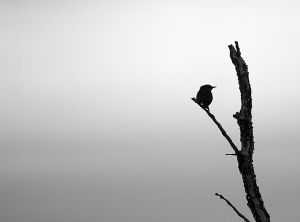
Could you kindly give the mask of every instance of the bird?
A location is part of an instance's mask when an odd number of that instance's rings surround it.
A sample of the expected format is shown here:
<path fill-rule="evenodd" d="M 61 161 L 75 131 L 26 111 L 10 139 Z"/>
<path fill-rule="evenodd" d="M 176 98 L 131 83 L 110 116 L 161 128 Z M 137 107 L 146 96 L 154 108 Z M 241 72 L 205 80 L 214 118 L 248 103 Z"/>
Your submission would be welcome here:
<path fill-rule="evenodd" d="M 216 86 L 212 86 L 208 84 L 201 86 L 197 94 L 196 98 L 197 102 L 210 112 L 209 107 L 213 99 L 213 97 L 212 92 L 211 92 L 213 88 L 216 88 Z"/>

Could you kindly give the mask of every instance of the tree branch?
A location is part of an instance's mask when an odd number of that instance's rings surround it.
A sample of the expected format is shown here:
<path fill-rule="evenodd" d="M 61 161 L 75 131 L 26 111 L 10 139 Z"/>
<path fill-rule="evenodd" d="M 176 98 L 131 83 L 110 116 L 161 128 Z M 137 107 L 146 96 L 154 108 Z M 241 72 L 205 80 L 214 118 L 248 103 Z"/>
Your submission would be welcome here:
<path fill-rule="evenodd" d="M 214 115 L 212 114 L 200 104 L 197 102 L 196 98 L 192 98 L 193 101 L 197 104 L 204 110 L 217 126 L 220 130 L 222 134 L 227 140 L 233 149 L 236 155 L 239 155 L 240 152 L 236 146 L 226 132 L 221 125 L 216 119 Z"/>
<path fill-rule="evenodd" d="M 270 217 L 265 208 L 264 203 L 257 184 L 253 163 L 254 141 L 253 134 L 252 111 L 252 99 L 248 68 L 244 60 L 241 56 L 240 48 L 236 40 L 235 47 L 229 44 L 230 56 L 231 60 L 235 67 L 238 78 L 239 88 L 241 96 L 241 107 L 240 111 L 233 115 L 239 125 L 240 131 L 241 150 L 238 150 L 236 146 L 221 125 L 210 112 L 197 102 L 195 98 L 191 99 L 200 106 L 204 110 L 217 126 L 220 130 L 222 134 L 230 144 L 236 154 L 225 154 L 228 155 L 237 155 L 238 167 L 241 174 L 246 195 L 247 204 L 256 222 L 270 222 Z M 215 194 L 223 199 L 240 215 L 236 209 L 232 205 L 232 204 L 221 195 Z M 244 220 L 248 222 L 250 220 Z"/>
<path fill-rule="evenodd" d="M 233 115 L 239 125 L 240 131 L 241 150 L 239 151 L 236 146 L 221 125 L 209 111 L 200 104 L 199 104 L 195 98 L 191 99 L 200 106 L 204 110 L 217 126 L 220 130 L 222 134 L 230 144 L 236 154 L 225 154 L 228 155 L 237 155 L 238 167 L 242 177 L 246 196 L 247 204 L 256 222 L 270 222 L 270 217 L 265 208 L 264 203 L 257 184 L 253 163 L 254 141 L 253 134 L 252 111 L 252 102 L 251 89 L 249 77 L 248 67 L 241 56 L 240 48 L 236 40 L 235 47 L 229 44 L 230 56 L 231 60 L 235 67 L 237 73 L 240 93 L 241 95 L 241 107 L 240 111 Z M 223 199 L 234 209 L 236 213 L 241 214 L 232 205 L 229 201 L 225 199 L 222 195 L 216 194 L 218 196 Z M 244 220 L 248 222 L 250 220 Z"/>
<path fill-rule="evenodd" d="M 230 201 L 226 199 L 223 195 L 216 193 L 215 194 L 215 195 L 221 197 L 219 198 L 225 200 L 228 205 L 235 211 L 237 215 L 243 219 L 244 221 L 249 222 L 251 221 L 249 220 L 242 214 L 238 211 L 234 205 L 230 203 Z"/>
<path fill-rule="evenodd" d="M 249 77 L 248 67 L 245 62 L 241 55 L 240 48 L 237 41 L 235 43 L 235 48 L 233 45 L 229 45 L 230 55 L 231 60 L 235 67 L 238 78 L 239 87 L 241 96 L 241 110 L 232 116 L 236 119 L 240 129 L 240 133 L 241 149 L 240 154 L 242 155 L 237 156 L 239 170 L 242 176 L 244 187 L 246 194 L 246 198 L 248 207 L 249 207 L 256 222 L 270 222 L 270 216 L 265 208 L 264 203 L 257 184 L 253 163 L 254 141 L 253 134 L 252 111 L 252 102 L 251 89 Z"/>
<path fill-rule="evenodd" d="M 251 88 L 250 84 L 249 77 L 248 67 L 241 55 L 240 49 L 237 40 L 235 43 L 235 48 L 233 45 L 229 45 L 230 55 L 231 60 L 235 67 L 237 73 L 240 93 L 241 95 L 241 107 L 240 112 L 235 112 L 237 113 L 232 116 L 236 119 L 240 129 L 240 137 L 242 145 L 241 152 L 245 155 L 252 157 L 254 149 L 254 143 L 252 125 L 252 103 Z"/>
<path fill-rule="evenodd" d="M 225 154 L 226 156 L 230 155 L 233 156 L 237 156 L 237 154 Z"/>

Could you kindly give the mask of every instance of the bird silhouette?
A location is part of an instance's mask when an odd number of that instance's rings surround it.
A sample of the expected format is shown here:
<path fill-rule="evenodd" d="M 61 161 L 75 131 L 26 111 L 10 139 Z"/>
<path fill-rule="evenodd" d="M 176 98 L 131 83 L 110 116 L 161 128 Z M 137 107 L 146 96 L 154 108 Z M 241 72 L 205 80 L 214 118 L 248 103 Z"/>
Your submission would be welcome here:
<path fill-rule="evenodd" d="M 209 106 L 213 100 L 212 89 L 216 87 L 217 86 L 212 86 L 208 84 L 201 86 L 197 94 L 196 99 L 199 104 L 203 106 L 203 107 L 209 111 Z"/>

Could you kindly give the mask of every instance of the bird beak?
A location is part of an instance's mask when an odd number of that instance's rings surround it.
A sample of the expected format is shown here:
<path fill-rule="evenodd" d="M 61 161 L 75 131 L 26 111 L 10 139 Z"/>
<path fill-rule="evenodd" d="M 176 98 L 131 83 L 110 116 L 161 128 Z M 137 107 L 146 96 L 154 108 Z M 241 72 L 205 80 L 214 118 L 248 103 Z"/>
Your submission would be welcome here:
<path fill-rule="evenodd" d="M 212 86 L 212 88 L 216 88 L 218 86 Z"/>

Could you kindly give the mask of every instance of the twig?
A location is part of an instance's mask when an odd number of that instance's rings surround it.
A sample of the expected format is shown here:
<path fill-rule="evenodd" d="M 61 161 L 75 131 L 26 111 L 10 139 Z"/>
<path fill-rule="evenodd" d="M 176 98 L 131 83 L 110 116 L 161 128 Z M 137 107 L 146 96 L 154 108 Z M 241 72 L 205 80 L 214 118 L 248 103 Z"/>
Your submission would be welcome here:
<path fill-rule="evenodd" d="M 232 205 L 234 204 L 231 204 L 229 200 L 226 199 L 223 195 L 216 193 L 215 194 L 215 195 L 221 197 L 219 198 L 225 200 L 228 205 L 237 213 L 239 217 L 241 217 L 244 221 L 249 222 L 251 221 L 249 220 L 242 214 L 237 210 L 235 206 Z"/>
<path fill-rule="evenodd" d="M 237 52 L 237 56 L 239 56 L 240 58 L 241 54 L 239 46 L 238 41 L 235 41 L 235 44 Z"/>
<path fill-rule="evenodd" d="M 222 134 L 227 140 L 233 149 L 236 155 L 239 155 L 240 152 L 236 146 L 226 132 L 221 125 L 216 119 L 214 115 L 212 114 L 200 104 L 197 102 L 196 98 L 192 98 L 193 101 L 197 104 L 204 110 L 217 126 L 220 130 Z"/>

